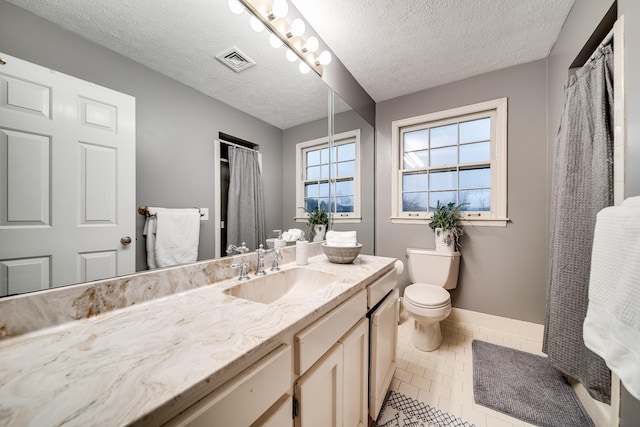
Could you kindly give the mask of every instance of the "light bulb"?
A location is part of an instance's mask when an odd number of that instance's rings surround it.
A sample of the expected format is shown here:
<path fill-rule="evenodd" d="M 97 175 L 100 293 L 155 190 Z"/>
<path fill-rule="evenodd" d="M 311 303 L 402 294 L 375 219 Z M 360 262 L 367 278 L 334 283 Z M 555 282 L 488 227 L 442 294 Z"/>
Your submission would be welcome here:
<path fill-rule="evenodd" d="M 331 53 L 327 51 L 322 51 L 324 52 L 320 53 L 318 60 L 320 64 L 325 65 L 329 64 L 331 62 L 332 58 Z"/>
<path fill-rule="evenodd" d="M 228 6 L 233 13 L 236 14 L 242 14 L 244 10 L 244 6 L 237 0 L 228 0 Z"/>
<path fill-rule="evenodd" d="M 291 34 L 295 37 L 302 36 L 303 33 L 304 35 L 305 27 L 305 23 L 301 19 L 297 18 L 292 21 L 290 30 Z"/>
<path fill-rule="evenodd" d="M 291 49 L 287 49 L 286 52 L 286 58 L 291 62 L 295 62 L 298 58 L 298 57 Z"/>
<path fill-rule="evenodd" d="M 282 40 L 277 36 L 275 34 L 271 33 L 269 39 L 269 41 L 272 47 L 277 49 L 278 48 L 282 46 L 283 44 Z"/>
<path fill-rule="evenodd" d="M 275 0 L 273 1 L 272 10 L 272 15 L 276 18 L 283 17 L 287 15 L 288 11 L 288 5 L 286 1 L 287 0 Z"/>
<path fill-rule="evenodd" d="M 257 18 L 255 16 L 251 16 L 250 21 L 250 25 L 252 29 L 256 32 L 261 32 L 265 27 L 263 23 Z"/>
<path fill-rule="evenodd" d="M 314 52 L 318 49 L 319 45 L 319 41 L 318 40 L 315 36 L 312 36 L 307 39 L 306 46 L 306 50 L 309 52 Z"/>
<path fill-rule="evenodd" d="M 310 67 L 305 63 L 304 62 L 300 62 L 299 65 L 299 71 L 304 74 L 306 74 L 310 71 Z"/>

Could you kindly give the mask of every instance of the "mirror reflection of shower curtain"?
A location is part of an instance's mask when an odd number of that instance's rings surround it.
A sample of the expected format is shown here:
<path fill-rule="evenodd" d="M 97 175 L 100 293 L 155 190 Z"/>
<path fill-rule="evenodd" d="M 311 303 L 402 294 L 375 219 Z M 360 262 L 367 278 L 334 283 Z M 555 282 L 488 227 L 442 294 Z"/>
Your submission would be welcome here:
<path fill-rule="evenodd" d="M 556 141 L 550 220 L 549 276 L 543 350 L 549 357 L 549 361 L 563 373 L 580 381 L 594 398 L 606 403 L 610 401 L 610 372 L 602 359 L 584 346 L 582 327 L 587 308 L 592 245 L 597 212 L 613 203 L 613 52 L 610 44 L 599 49 L 591 61 L 571 76 L 565 90 L 565 105 Z"/>
<path fill-rule="evenodd" d="M 227 244 L 239 245 L 243 242 L 252 250 L 257 248 L 259 244 L 265 244 L 266 239 L 263 188 L 258 153 L 254 150 L 229 146 L 229 157 L 230 178 L 229 187 L 226 229 L 227 233 Z"/>

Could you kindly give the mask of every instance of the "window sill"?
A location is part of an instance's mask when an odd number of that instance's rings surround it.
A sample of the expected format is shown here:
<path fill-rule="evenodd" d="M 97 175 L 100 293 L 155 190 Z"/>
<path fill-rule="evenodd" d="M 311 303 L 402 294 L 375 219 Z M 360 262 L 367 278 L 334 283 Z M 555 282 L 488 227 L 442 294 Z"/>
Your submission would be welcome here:
<path fill-rule="evenodd" d="M 361 223 L 362 221 L 361 217 L 349 217 L 347 218 L 335 218 L 331 221 L 334 223 Z M 309 218 L 303 217 L 296 217 L 295 220 L 297 222 L 307 222 Z"/>
<path fill-rule="evenodd" d="M 502 227 L 506 227 L 510 219 L 508 218 L 476 218 L 474 219 L 464 219 L 460 222 L 462 226 L 481 226 Z M 430 224 L 430 218 L 418 218 L 396 217 L 390 217 L 392 224 Z"/>

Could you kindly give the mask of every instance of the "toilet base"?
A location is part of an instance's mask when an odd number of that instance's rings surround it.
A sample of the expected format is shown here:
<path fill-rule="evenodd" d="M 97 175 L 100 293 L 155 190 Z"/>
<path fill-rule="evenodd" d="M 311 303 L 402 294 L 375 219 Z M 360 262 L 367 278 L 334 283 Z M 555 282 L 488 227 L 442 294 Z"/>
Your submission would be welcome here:
<path fill-rule="evenodd" d="M 439 321 L 433 322 L 426 324 L 414 320 L 414 325 L 412 333 L 412 341 L 415 347 L 421 351 L 430 352 L 438 349 L 442 342 L 443 338 Z"/>

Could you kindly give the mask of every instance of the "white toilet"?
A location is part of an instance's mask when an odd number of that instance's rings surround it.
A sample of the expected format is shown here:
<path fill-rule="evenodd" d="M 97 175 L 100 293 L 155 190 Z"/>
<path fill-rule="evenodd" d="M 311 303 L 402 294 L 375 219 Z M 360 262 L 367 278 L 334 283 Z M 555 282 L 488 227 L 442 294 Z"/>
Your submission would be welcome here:
<path fill-rule="evenodd" d="M 432 250 L 413 248 L 407 248 L 406 253 L 408 260 L 408 274 L 412 284 L 406 287 L 404 291 L 403 304 L 406 310 L 414 320 L 412 339 L 415 347 L 423 351 L 435 351 L 442 343 L 442 334 L 440 324 L 451 312 L 451 305 L 450 294 L 446 290 L 456 288 L 458 278 L 460 258 L 460 252 L 439 252 Z"/>

